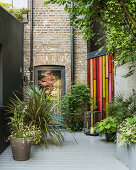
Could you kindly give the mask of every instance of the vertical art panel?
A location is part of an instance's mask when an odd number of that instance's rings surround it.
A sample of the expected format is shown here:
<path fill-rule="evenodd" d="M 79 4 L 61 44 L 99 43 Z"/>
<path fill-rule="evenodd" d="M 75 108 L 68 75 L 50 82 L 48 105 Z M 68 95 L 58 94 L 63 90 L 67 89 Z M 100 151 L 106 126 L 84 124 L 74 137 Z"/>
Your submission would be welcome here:
<path fill-rule="evenodd" d="M 111 103 L 114 95 L 114 68 L 113 55 L 103 55 L 105 56 L 93 57 L 95 58 L 88 59 L 88 86 L 90 89 L 91 98 L 93 99 L 94 103 L 94 107 L 91 107 L 92 112 L 93 110 L 100 111 L 101 113 L 101 119 L 103 119 L 108 116 L 108 112 L 107 114 L 106 109 L 110 101 Z M 90 123 L 93 124 L 93 122 Z"/>

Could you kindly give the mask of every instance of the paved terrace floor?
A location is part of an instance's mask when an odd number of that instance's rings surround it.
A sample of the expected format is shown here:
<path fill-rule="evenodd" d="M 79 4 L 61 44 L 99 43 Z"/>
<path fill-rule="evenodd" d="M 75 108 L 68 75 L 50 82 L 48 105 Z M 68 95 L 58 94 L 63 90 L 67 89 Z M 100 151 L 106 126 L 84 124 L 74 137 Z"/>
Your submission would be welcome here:
<path fill-rule="evenodd" d="M 66 140 L 60 148 L 60 146 L 56 146 L 52 143 L 50 143 L 47 149 L 46 149 L 44 145 L 37 146 L 33 146 L 31 152 L 31 156 L 30 160 L 21 162 L 15 161 L 13 160 L 10 146 L 7 148 L 5 152 L 1 155 L 0 156 L 0 170 L 128 170 L 128 168 L 115 157 L 115 144 L 113 143 L 108 143 L 104 141 L 105 140 L 99 137 L 87 136 L 82 133 L 76 133 L 76 139 L 78 140 L 78 144 L 76 144 L 72 137 L 68 134 L 66 134 Z"/>

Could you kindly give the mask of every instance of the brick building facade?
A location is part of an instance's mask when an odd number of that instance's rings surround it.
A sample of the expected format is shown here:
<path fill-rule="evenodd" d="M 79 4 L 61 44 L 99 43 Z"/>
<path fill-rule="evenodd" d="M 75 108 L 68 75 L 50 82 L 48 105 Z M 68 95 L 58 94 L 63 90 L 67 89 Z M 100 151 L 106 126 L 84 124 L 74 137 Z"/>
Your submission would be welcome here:
<path fill-rule="evenodd" d="M 34 69 L 37 66 L 45 66 L 49 65 L 56 66 L 64 66 L 65 68 L 65 78 L 66 90 L 71 84 L 71 43 L 69 19 L 68 14 L 64 11 L 64 7 L 53 4 L 44 5 L 44 0 L 35 0 L 33 3 L 33 58 L 34 60 L 33 65 Z M 74 55 L 75 61 L 74 76 L 75 82 L 82 83 L 87 83 L 87 41 L 83 40 L 81 36 L 75 35 L 74 42 Z M 30 65 L 30 12 L 30 6 L 31 2 L 29 2 L 29 22 L 25 24 L 24 29 L 24 73 L 30 80 L 30 73 L 29 69 Z M 35 74 L 33 71 L 33 75 Z"/>

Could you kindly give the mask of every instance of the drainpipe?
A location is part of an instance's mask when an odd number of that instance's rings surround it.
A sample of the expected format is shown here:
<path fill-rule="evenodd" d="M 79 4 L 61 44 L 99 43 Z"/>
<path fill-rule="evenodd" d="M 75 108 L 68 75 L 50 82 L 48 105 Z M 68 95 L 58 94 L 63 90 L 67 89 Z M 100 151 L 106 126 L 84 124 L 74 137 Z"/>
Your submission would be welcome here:
<path fill-rule="evenodd" d="M 31 9 L 30 22 L 30 69 L 29 67 L 30 73 L 30 82 L 34 81 L 33 80 L 33 0 L 31 0 Z"/>
<path fill-rule="evenodd" d="M 70 31 L 72 36 L 71 37 L 71 85 L 75 84 L 74 83 L 74 29 L 71 25 L 71 31 Z M 75 5 L 73 4 L 75 3 L 71 2 L 71 8 Z M 71 10 L 71 12 L 72 12 L 72 11 Z M 73 19 L 72 20 L 73 22 Z"/>

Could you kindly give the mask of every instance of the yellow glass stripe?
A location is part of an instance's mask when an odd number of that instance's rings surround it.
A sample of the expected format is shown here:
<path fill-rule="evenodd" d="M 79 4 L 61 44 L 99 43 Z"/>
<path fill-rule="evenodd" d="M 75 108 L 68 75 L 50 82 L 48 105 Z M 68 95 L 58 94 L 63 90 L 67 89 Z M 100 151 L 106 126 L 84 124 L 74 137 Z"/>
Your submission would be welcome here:
<path fill-rule="evenodd" d="M 93 113 L 91 113 L 91 127 L 93 127 Z"/>
<path fill-rule="evenodd" d="M 94 80 L 94 108 L 96 108 L 96 80 Z"/>
<path fill-rule="evenodd" d="M 107 109 L 108 103 L 109 99 L 108 101 L 109 96 L 109 92 L 108 88 L 109 90 L 108 84 L 109 82 L 107 78 L 106 81 L 106 118 L 108 115 Z"/>
<path fill-rule="evenodd" d="M 104 99 L 106 97 L 105 88 L 106 90 L 105 85 L 105 56 L 102 56 L 102 60 L 103 72 L 103 97 Z"/>

